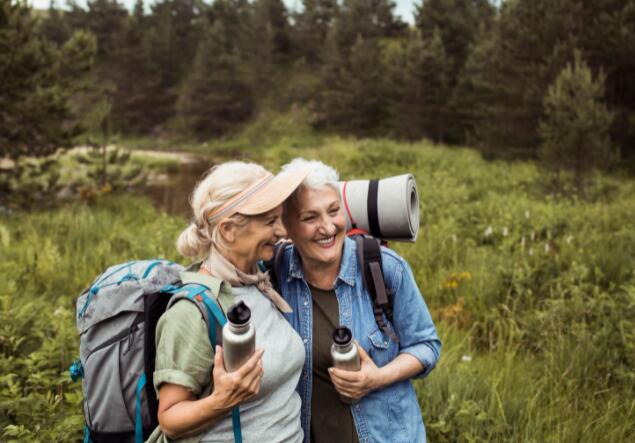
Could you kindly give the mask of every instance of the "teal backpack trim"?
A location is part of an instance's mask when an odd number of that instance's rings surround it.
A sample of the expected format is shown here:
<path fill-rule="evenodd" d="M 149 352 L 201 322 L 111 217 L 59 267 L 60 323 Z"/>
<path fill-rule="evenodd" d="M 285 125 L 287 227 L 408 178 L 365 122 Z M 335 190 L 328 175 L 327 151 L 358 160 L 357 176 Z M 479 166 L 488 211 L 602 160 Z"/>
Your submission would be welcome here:
<path fill-rule="evenodd" d="M 143 423 L 141 411 L 141 395 L 144 388 L 146 384 L 146 375 L 144 371 L 139 378 L 136 389 L 136 398 L 135 421 L 135 443 L 144 443 L 143 427 Z"/>
<path fill-rule="evenodd" d="M 180 292 L 187 291 L 186 297 L 196 303 L 200 301 L 203 303 L 206 309 L 209 323 L 208 327 L 208 331 L 210 342 L 213 347 L 218 343 L 216 333 L 216 321 L 223 328 L 227 321 L 225 316 L 218 304 L 213 302 L 205 293 L 209 288 L 201 284 L 193 283 L 189 283 L 182 286 L 177 286 L 171 285 L 162 289 L 162 292 L 172 293 L 175 294 Z M 242 436 L 239 407 L 237 406 L 232 409 L 232 425 L 235 443 L 243 443 Z"/>

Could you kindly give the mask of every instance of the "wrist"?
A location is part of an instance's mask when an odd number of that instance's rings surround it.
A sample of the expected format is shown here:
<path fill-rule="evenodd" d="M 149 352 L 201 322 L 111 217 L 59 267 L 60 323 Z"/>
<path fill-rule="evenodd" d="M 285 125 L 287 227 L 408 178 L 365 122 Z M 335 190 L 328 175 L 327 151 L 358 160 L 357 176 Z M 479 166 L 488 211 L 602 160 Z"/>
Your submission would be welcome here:
<path fill-rule="evenodd" d="M 389 371 L 387 371 L 385 366 L 377 369 L 376 374 L 373 381 L 373 390 L 383 389 L 382 388 L 389 384 L 389 379 L 390 375 Z"/>
<path fill-rule="evenodd" d="M 230 403 L 228 398 L 217 391 L 213 391 L 209 396 L 205 397 L 206 402 L 206 406 L 209 411 L 217 414 L 226 412 L 232 409 L 232 405 Z"/>

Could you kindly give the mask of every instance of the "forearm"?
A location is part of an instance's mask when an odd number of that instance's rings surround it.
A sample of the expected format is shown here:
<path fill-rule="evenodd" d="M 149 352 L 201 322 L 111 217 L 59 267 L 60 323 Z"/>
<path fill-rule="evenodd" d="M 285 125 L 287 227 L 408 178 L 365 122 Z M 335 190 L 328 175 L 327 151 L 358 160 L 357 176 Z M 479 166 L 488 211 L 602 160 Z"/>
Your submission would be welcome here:
<path fill-rule="evenodd" d="M 181 438 L 190 435 L 196 434 L 208 428 L 222 419 L 228 414 L 231 408 L 217 396 L 212 393 L 212 395 L 196 400 L 184 400 L 177 403 L 159 414 L 159 421 L 162 431 L 170 438 Z"/>
<path fill-rule="evenodd" d="M 380 389 L 384 387 L 400 381 L 409 379 L 420 373 L 425 369 L 423 364 L 414 356 L 406 353 L 401 353 L 396 358 L 386 365 L 380 368 L 379 367 L 377 385 L 376 389 Z"/>

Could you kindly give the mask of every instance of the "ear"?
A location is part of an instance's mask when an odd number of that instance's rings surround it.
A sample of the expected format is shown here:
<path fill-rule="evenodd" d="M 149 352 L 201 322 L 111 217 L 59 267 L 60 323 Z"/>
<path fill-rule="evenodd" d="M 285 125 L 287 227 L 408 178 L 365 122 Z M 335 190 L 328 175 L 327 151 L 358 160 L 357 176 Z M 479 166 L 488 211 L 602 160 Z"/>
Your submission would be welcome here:
<path fill-rule="evenodd" d="M 233 244 L 235 242 L 237 233 L 237 226 L 230 221 L 221 221 L 218 227 L 220 235 L 223 237 L 224 241 L 229 244 Z"/>

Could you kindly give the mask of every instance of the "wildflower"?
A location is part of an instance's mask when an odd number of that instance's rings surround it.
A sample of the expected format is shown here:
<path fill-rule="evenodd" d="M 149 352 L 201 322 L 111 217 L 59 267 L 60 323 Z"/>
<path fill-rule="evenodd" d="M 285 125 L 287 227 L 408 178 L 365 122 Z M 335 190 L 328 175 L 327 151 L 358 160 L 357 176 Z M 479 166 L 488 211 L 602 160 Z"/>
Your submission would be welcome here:
<path fill-rule="evenodd" d="M 469 355 L 463 355 L 461 359 L 464 362 L 470 362 L 472 361 L 472 357 Z"/>
<path fill-rule="evenodd" d="M 566 243 L 570 245 L 574 238 L 572 235 L 568 235 L 566 239 Z"/>
<path fill-rule="evenodd" d="M 451 276 L 444 282 L 443 287 L 445 289 L 455 289 L 459 287 L 460 282 L 453 276 Z"/>
<path fill-rule="evenodd" d="M 508 234 L 508 229 L 507 227 L 503 227 L 502 234 L 505 238 Z"/>
<path fill-rule="evenodd" d="M 491 226 L 487 226 L 489 227 L 484 231 L 484 236 L 487 237 L 491 236 L 493 233 L 493 228 Z"/>
<path fill-rule="evenodd" d="M 550 247 L 549 243 L 545 243 L 545 253 L 549 253 L 550 249 Z"/>
<path fill-rule="evenodd" d="M 62 315 L 64 314 L 66 310 L 62 307 L 60 305 L 53 313 L 53 315 L 57 317 Z"/>
<path fill-rule="evenodd" d="M 464 271 L 466 272 L 461 272 L 458 277 L 460 281 L 467 281 L 471 280 L 472 276 L 472 274 L 468 271 Z"/>
<path fill-rule="evenodd" d="M 525 218 L 528 220 L 530 218 L 530 214 L 529 210 L 526 210 L 524 216 L 525 214 Z"/>

